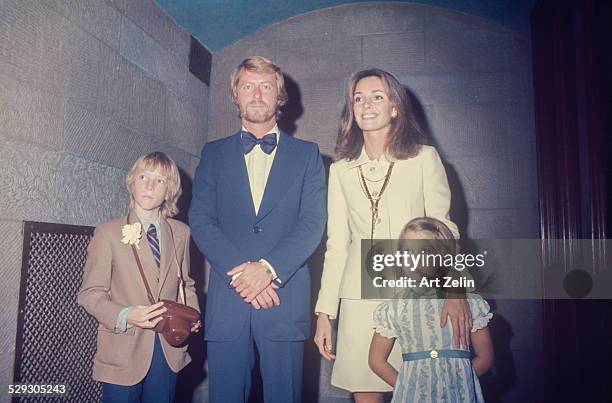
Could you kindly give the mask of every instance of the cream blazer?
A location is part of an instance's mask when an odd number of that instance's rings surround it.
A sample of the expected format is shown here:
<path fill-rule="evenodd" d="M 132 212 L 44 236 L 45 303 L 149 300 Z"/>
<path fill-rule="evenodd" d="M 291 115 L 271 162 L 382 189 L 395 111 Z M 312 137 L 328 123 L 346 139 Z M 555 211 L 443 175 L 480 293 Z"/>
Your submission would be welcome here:
<path fill-rule="evenodd" d="M 384 176 L 391 161 L 396 162 L 389 181 L 379 203 L 380 223 L 375 226 L 374 239 L 397 239 L 404 225 L 413 218 L 428 216 L 441 220 L 449 227 L 455 236 L 460 236 L 457 227 L 449 218 L 451 196 L 445 171 L 437 151 L 432 146 L 423 146 L 417 156 L 404 160 L 396 160 L 389 156 L 382 156 L 380 160 L 370 161 L 364 148 L 359 158 L 351 161 L 343 160 L 331 164 L 329 176 L 327 242 L 321 286 L 314 312 L 327 314 L 334 319 L 337 315 L 340 298 L 361 299 L 361 239 L 369 239 L 371 234 L 371 214 L 370 203 L 365 194 L 359 178 L 358 167 L 361 166 L 365 177 L 377 180 L 379 189 Z M 376 182 L 371 182 L 373 190 L 376 190 Z"/>
<path fill-rule="evenodd" d="M 136 384 L 144 378 L 151 364 L 156 335 L 154 331 L 133 327 L 124 332 L 114 331 L 119 311 L 128 306 L 149 305 L 145 287 L 130 246 L 122 243 L 122 226 L 126 224 L 126 217 L 98 225 L 88 247 L 82 284 L 77 296 L 78 303 L 99 322 L 97 333 L 97 348 L 93 365 L 93 378 L 98 381 L 127 386 Z M 176 300 L 179 286 L 177 264 L 182 271 L 185 282 L 185 293 L 187 304 L 199 311 L 199 308 L 193 280 L 189 276 L 189 246 L 190 234 L 189 227 L 178 221 L 170 219 L 160 219 L 161 258 L 160 269 L 157 268 L 144 231 L 137 251 L 154 298 Z M 178 372 L 191 361 L 186 347 L 178 348 L 170 346 L 162 336 L 161 343 L 167 363 L 174 372 Z M 133 213 L 129 213 L 129 223 L 138 222 L 138 217 Z"/>

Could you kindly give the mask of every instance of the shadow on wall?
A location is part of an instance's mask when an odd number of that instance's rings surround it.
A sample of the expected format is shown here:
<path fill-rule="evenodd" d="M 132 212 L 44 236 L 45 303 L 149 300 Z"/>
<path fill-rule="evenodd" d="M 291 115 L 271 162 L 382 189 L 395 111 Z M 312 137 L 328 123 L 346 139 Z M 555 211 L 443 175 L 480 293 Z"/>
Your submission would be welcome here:
<path fill-rule="evenodd" d="M 287 133 L 293 136 L 297 131 L 298 127 L 296 122 L 303 114 L 304 109 L 303 108 L 301 93 L 299 86 L 295 80 L 288 74 L 284 73 L 285 88 L 288 96 L 288 101 L 282 108 L 282 114 L 278 122 L 280 128 Z"/>
<path fill-rule="evenodd" d="M 464 191 L 458 175 L 453 165 L 444 160 L 443 162 L 447 176 L 452 197 L 451 202 L 450 215 L 454 223 L 458 226 L 461 236 L 465 236 L 468 232 L 469 213 Z M 409 101 L 407 115 L 413 117 L 418 128 L 420 128 L 426 137 L 425 143 L 435 147 L 442 156 L 444 154 L 441 149 L 432 132 L 422 104 L 414 93 L 409 88 L 404 87 Z"/>
<path fill-rule="evenodd" d="M 204 370 L 204 364 L 206 361 L 206 346 L 204 342 L 203 331 L 192 337 L 189 346 L 189 353 L 192 359 L 191 363 L 179 373 L 177 381 L 175 401 L 180 402 L 191 402 L 195 389 L 206 378 L 206 374 Z M 205 261 L 204 257 L 191 238 L 190 247 L 190 276 L 194 279 L 200 307 L 200 312 L 205 312 L 206 296 L 204 293 L 205 279 Z M 174 218 L 188 225 L 188 213 L 192 197 L 192 181 L 188 174 L 180 168 L 179 171 L 182 188 L 182 193 L 177 203 L 180 212 Z"/>
<path fill-rule="evenodd" d="M 492 370 L 480 378 L 483 391 L 484 398 L 486 402 L 496 403 L 504 401 L 504 395 L 510 391 L 516 382 L 517 377 L 513 355 L 509 345 L 514 334 L 510 323 L 502 316 L 495 313 L 496 304 L 495 301 L 489 300 L 491 310 L 494 314 L 489 326 L 491 336 L 495 355 L 495 361 Z"/>
<path fill-rule="evenodd" d="M 502 316 L 496 313 L 496 301 L 489 300 L 491 310 L 494 314 L 489 326 L 495 355 L 495 361 L 493 369 L 480 378 L 484 396 L 486 402 L 502 402 L 504 396 L 515 385 L 517 376 L 513 356 L 510 345 L 513 334 L 511 324 Z M 469 213 L 463 187 L 458 175 L 452 164 L 443 161 L 447 176 L 451 193 L 451 203 L 450 214 L 452 221 L 457 224 L 461 236 L 465 237 L 468 232 Z M 425 135 L 426 139 L 425 143 L 435 147 L 442 156 L 444 154 L 435 138 L 428 120 L 425 114 L 423 106 L 416 95 L 409 89 L 404 87 L 409 99 L 407 115 L 413 117 L 417 125 Z M 462 247 L 470 248 L 471 241 L 462 242 Z"/>

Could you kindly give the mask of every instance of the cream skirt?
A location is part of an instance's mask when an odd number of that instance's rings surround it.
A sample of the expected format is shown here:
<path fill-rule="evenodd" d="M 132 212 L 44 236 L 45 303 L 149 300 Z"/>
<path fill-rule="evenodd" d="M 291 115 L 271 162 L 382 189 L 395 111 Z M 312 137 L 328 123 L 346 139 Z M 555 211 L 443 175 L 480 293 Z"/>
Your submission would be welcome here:
<path fill-rule="evenodd" d="M 331 383 L 335 386 L 353 392 L 388 392 L 394 389 L 371 371 L 368 364 L 368 358 L 369 348 L 373 334 L 373 312 L 382 301 L 341 299 L 337 341 L 336 342 L 336 359 L 333 366 Z M 401 368 L 402 360 L 401 349 L 397 340 L 388 361 L 397 369 Z"/>

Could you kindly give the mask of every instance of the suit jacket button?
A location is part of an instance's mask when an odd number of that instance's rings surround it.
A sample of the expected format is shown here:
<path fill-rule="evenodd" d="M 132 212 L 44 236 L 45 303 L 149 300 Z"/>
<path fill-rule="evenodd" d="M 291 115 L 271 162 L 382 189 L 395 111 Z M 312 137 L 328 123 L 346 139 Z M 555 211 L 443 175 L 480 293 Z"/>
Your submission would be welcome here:
<path fill-rule="evenodd" d="M 253 231 L 256 235 L 257 234 L 263 231 L 263 229 L 257 226 L 255 226 L 253 227 Z"/>

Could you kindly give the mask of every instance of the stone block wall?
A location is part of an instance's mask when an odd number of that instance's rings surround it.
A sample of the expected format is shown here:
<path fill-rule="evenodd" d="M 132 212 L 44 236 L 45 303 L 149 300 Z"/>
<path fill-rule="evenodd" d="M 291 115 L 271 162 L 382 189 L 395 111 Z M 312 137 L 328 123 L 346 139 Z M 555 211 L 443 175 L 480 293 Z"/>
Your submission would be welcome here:
<path fill-rule="evenodd" d="M 12 379 L 19 283 L 21 271 L 22 220 L 92 225 L 127 213 L 128 199 L 124 183 L 125 175 L 138 155 L 157 150 L 166 152 L 178 163 L 186 183 L 190 181 L 199 160 L 199 152 L 206 139 L 209 98 L 208 86 L 189 73 L 190 36 L 152 0 L 0 0 L 0 156 L 0 247 L 0 275 L 4 280 L 0 288 L 0 324 L 0 385 L 7 385 Z M 9 402 L 9 395 L 2 393 L 0 402 Z"/>

